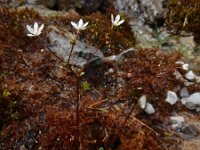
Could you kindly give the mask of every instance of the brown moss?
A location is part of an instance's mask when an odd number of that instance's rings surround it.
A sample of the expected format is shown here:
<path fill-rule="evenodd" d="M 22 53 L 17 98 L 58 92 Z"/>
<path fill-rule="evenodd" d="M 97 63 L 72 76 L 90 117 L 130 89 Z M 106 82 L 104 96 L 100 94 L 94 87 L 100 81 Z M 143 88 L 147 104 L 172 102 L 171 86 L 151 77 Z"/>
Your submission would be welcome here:
<path fill-rule="evenodd" d="M 81 112 L 80 132 L 80 139 L 76 138 L 77 130 L 76 132 L 75 118 L 68 112 L 64 112 L 56 108 L 51 107 L 47 107 L 42 112 L 40 109 L 40 114 L 43 113 L 43 117 L 42 121 L 40 116 L 32 117 L 25 121 L 20 123 L 11 125 L 10 127 L 3 131 L 1 138 L 4 142 L 2 143 L 3 149 L 14 148 L 18 149 L 23 147 L 30 149 L 57 149 L 76 150 L 79 143 L 83 149 L 88 150 L 97 149 L 103 147 L 106 149 L 130 149 L 137 148 L 137 150 L 147 149 L 151 150 L 152 149 L 160 150 L 163 149 L 159 146 L 159 142 L 155 134 L 142 127 L 142 125 L 136 122 L 130 122 L 126 126 L 125 131 L 121 127 L 122 121 L 113 114 L 109 113 L 109 114 L 96 111 L 91 111 Z M 138 142 L 141 144 L 138 147 Z M 3 143 L 6 141 L 8 143 Z M 148 136 L 148 138 L 145 137 Z"/>
<path fill-rule="evenodd" d="M 76 149 L 80 145 L 85 149 L 97 149 L 100 147 L 107 149 L 130 149 L 134 148 L 141 149 L 162 149 L 158 137 L 150 130 L 138 122 L 130 118 L 128 114 L 124 112 L 113 112 L 110 110 L 106 113 L 100 109 L 105 107 L 105 103 L 100 103 L 96 110 L 89 107 L 95 103 L 101 101 L 105 98 L 109 99 L 106 104 L 106 106 L 112 107 L 112 98 L 125 99 L 124 103 L 130 100 L 135 103 L 140 94 L 133 94 L 136 98 L 130 97 L 130 89 L 136 89 L 138 83 L 137 78 L 140 82 L 144 76 L 149 76 L 150 79 L 162 70 L 166 71 L 166 75 L 162 75 L 166 78 L 165 83 L 161 77 L 154 88 L 158 91 L 157 96 L 162 98 L 163 88 L 170 88 L 175 85 L 174 79 L 170 75 L 176 67 L 172 64 L 177 58 L 170 57 L 159 55 L 155 56 L 156 50 L 137 51 L 134 58 L 128 58 L 130 64 L 124 63 L 120 66 L 113 64 L 117 69 L 121 69 L 126 73 L 121 76 L 127 81 L 121 89 L 115 89 L 118 94 L 114 96 L 105 93 L 111 91 L 109 84 L 115 83 L 120 76 L 116 75 L 110 76 L 109 75 L 101 76 L 107 84 L 107 89 L 102 83 L 96 88 L 91 88 L 88 92 L 81 95 L 84 102 L 84 106 L 80 107 L 80 122 L 79 131 L 80 139 L 76 138 L 77 133 L 74 107 L 75 103 L 75 79 L 65 70 L 58 70 L 54 65 L 60 62 L 53 57 L 49 56 L 48 52 L 43 53 L 36 51 L 35 53 L 27 51 L 23 53 L 24 59 L 29 58 L 29 66 L 21 59 L 21 55 L 16 50 L 11 54 L 16 57 L 4 57 L 1 63 L 4 67 L 4 71 L 8 71 L 6 78 L 2 81 L 2 85 L 8 85 L 10 92 L 17 97 L 18 109 L 20 116 L 20 120 L 12 123 L 3 128 L 1 139 L 1 149 L 10 149 L 23 147 L 30 149 L 55 149 L 59 147 L 61 149 Z M 152 84 L 150 80 L 146 80 L 142 85 L 144 85 L 142 93 L 152 95 L 156 93 L 151 93 L 151 88 L 148 87 Z M 95 102 L 93 94 L 88 93 L 93 91 L 97 91 L 102 94 Z M 137 115 L 142 114 L 136 109 L 128 106 L 123 109 L 129 112 L 131 108 Z M 126 76 L 128 72 L 134 74 L 131 78 Z M 11 62 L 15 60 L 15 64 L 10 63 L 9 67 L 6 62 Z M 126 124 L 125 117 L 128 116 Z M 54 72 L 61 72 L 58 75 Z M 89 78 L 87 82 L 92 82 Z M 148 71 L 152 67 L 152 71 Z M 148 125 L 151 125 L 150 120 Z"/>
<path fill-rule="evenodd" d="M 10 10 L 8 8 L 4 7 L 0 7 L 0 15 L 2 16 L 0 20 L 0 28 L 1 32 L 0 37 L 1 40 L 0 41 L 1 46 L 5 45 L 2 48 L 10 49 L 9 48 L 21 49 L 25 50 L 32 49 L 32 50 L 37 47 L 41 47 L 42 43 L 43 45 L 45 41 L 40 41 L 36 38 L 28 38 L 26 34 L 26 25 L 28 24 L 32 25 L 35 21 L 40 23 L 42 19 L 41 19 L 37 13 L 33 11 L 28 9 L 20 10 L 15 10 L 14 8 Z"/>
<path fill-rule="evenodd" d="M 169 27 L 174 28 L 178 30 L 184 30 L 192 32 L 198 32 L 200 29 L 200 25 L 199 27 L 200 21 L 200 2 L 195 0 L 169 0 L 167 6 L 169 10 L 167 16 L 167 23 Z"/>
<path fill-rule="evenodd" d="M 87 92 L 81 91 L 82 96 L 80 104 L 80 116 L 79 131 L 76 130 L 75 104 L 76 100 L 76 80 L 68 70 L 57 66 L 65 66 L 47 51 L 41 52 L 40 50 L 46 45 L 46 37 L 44 33 L 40 36 L 45 41 L 42 42 L 37 39 L 30 39 L 26 37 L 26 33 L 24 29 L 26 24 L 32 24 L 35 20 L 41 23 L 42 19 L 36 14 L 28 9 L 25 15 L 25 19 L 21 18 L 26 11 L 23 11 L 18 14 L 14 11 L 9 11 L 6 9 L 0 11 L 1 16 L 0 21 L 0 29 L 2 29 L 0 48 L 0 73 L 6 75 L 1 79 L 0 92 L 6 89 L 12 94 L 7 98 L 0 96 L 1 104 L 0 111 L 3 115 L 2 131 L 0 138 L 0 149 L 18 149 L 22 148 L 31 149 L 77 149 L 80 145 L 84 149 L 97 149 L 100 147 L 107 149 L 117 149 L 121 150 L 128 149 L 143 149 L 156 150 L 165 149 L 160 145 L 171 142 L 161 141 L 151 126 L 160 125 L 163 121 L 165 116 L 170 114 L 172 107 L 168 107 L 164 100 L 166 95 L 167 90 L 171 90 L 178 86 L 182 87 L 182 83 L 176 80 L 173 73 L 176 69 L 175 61 L 181 56 L 177 53 L 166 55 L 160 54 L 158 49 L 140 50 L 130 55 L 120 63 L 106 63 L 100 66 L 88 67 L 89 74 L 85 74 L 82 79 L 91 84 L 91 88 Z M 89 43 L 105 50 L 105 54 L 109 55 L 118 53 L 134 44 L 133 33 L 123 32 L 130 29 L 127 23 L 110 31 L 110 14 L 105 16 L 95 13 L 85 17 L 85 20 L 91 21 L 91 25 L 87 29 L 86 33 L 81 36 Z M 138 99 L 143 93 L 147 95 L 148 99 L 157 109 L 155 116 L 146 115 L 137 106 Z M 16 112 L 19 116 L 19 120 L 15 120 L 11 119 L 11 114 Z M 10 112 L 10 106 L 14 101 L 18 105 Z M 115 72 L 110 74 L 105 72 L 112 67 Z M 68 19 L 59 23 L 67 25 Z M 177 141 L 173 141 L 169 144 L 175 145 Z M 14 28 L 17 21 L 19 27 Z M 192 92 L 199 88 L 191 88 Z M 137 121 L 138 118 L 145 123 Z M 157 131 L 162 135 L 162 131 Z M 119 107 L 117 110 L 112 108 Z M 108 47 L 112 45 L 115 47 Z"/>

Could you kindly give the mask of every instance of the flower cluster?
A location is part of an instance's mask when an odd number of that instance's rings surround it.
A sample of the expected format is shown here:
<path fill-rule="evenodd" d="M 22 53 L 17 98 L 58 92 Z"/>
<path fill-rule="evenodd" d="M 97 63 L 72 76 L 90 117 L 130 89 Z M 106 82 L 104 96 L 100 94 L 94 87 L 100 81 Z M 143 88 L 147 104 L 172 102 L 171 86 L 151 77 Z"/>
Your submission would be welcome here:
<path fill-rule="evenodd" d="M 38 23 L 36 21 L 33 26 L 33 28 L 29 25 L 26 26 L 27 29 L 29 33 L 26 35 L 31 37 L 35 36 L 39 36 L 44 27 L 44 24 L 43 24 L 39 27 Z M 79 32 L 86 29 L 89 22 L 84 23 L 82 19 L 81 19 L 76 23 L 72 21 L 71 20 L 71 24 L 77 31 L 77 33 L 81 33 Z M 111 14 L 112 29 L 114 25 L 115 26 L 120 26 L 123 22 L 124 24 L 124 20 L 122 20 L 124 19 L 120 20 L 120 15 L 118 15 L 114 18 L 113 14 Z"/>

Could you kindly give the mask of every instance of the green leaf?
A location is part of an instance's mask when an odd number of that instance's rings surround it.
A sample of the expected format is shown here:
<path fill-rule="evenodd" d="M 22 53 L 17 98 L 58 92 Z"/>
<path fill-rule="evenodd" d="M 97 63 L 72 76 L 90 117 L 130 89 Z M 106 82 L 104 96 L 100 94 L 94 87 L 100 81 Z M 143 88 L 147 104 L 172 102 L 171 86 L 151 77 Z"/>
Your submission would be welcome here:
<path fill-rule="evenodd" d="M 87 82 L 83 82 L 82 85 L 84 91 L 88 91 L 90 88 L 90 84 Z"/>
<path fill-rule="evenodd" d="M 2 73 L 0 73 L 0 79 L 4 77 L 6 74 L 6 72 Z"/>
<path fill-rule="evenodd" d="M 97 150 L 105 150 L 103 149 L 105 148 L 101 147 Z"/>
<path fill-rule="evenodd" d="M 5 97 L 7 97 L 12 94 L 6 89 L 5 88 L 2 95 Z"/>

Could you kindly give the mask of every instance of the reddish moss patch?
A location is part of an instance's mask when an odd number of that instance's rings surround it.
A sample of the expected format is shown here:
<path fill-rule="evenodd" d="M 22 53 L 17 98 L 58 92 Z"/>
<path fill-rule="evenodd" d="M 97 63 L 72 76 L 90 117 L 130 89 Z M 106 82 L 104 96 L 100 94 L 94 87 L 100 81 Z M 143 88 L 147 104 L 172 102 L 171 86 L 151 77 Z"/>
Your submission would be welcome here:
<path fill-rule="evenodd" d="M 177 53 L 166 55 L 160 54 L 158 50 L 153 49 L 149 50 L 139 50 L 125 58 L 121 63 L 106 63 L 102 65 L 87 68 L 89 73 L 81 78 L 92 85 L 87 92 L 81 91 L 82 96 L 80 104 L 80 114 L 79 131 L 76 130 L 76 116 L 75 112 L 76 92 L 76 79 L 72 75 L 68 69 L 59 67 L 64 65 L 47 51 L 41 52 L 41 48 L 44 48 L 47 41 L 44 33 L 40 36 L 44 41 L 40 41 L 36 38 L 27 38 L 24 28 L 27 22 L 23 22 L 28 19 L 30 24 L 43 18 L 28 12 L 25 16 L 30 16 L 24 19 L 6 9 L 0 12 L 4 17 L 0 17 L 0 29 L 2 29 L 0 48 L 0 73 L 5 75 L 1 79 L 0 92 L 6 89 L 12 94 L 6 98 L 0 95 L 1 103 L 0 111 L 3 115 L 1 127 L 3 127 L 0 138 L 0 149 L 17 149 L 21 148 L 32 149 L 68 149 L 73 150 L 80 146 L 84 149 L 96 149 L 103 147 L 106 149 L 133 149 L 144 150 L 142 149 L 156 150 L 165 149 L 160 145 L 168 143 L 176 145 L 178 141 L 161 141 L 159 135 L 164 136 L 163 131 L 154 131 L 155 124 L 161 125 L 165 117 L 170 114 L 173 108 L 166 104 L 165 99 L 167 90 L 175 90 L 173 87 L 182 86 L 182 83 L 176 80 L 173 73 L 176 69 L 175 61 L 181 56 Z M 107 50 L 106 55 L 116 54 L 129 47 L 134 43 L 130 37 L 129 33 L 124 34 L 125 29 L 130 29 L 126 23 L 110 32 L 110 14 L 105 17 L 99 14 L 93 14 L 90 16 L 85 16 L 85 19 L 92 22 L 86 33 L 82 35 L 87 42 Z M 156 114 L 151 116 L 145 114 L 142 110 L 137 107 L 138 99 L 143 94 L 147 95 L 148 99 L 157 110 Z M 114 45 L 113 50 L 110 51 L 105 39 Z M 16 107 L 10 111 L 9 105 L 16 101 Z M 20 117 L 16 120 L 12 119 L 12 113 L 16 113 Z M 110 74 L 106 71 L 112 67 L 114 72 Z M 19 27 L 14 28 L 15 22 L 19 22 Z M 90 30 L 97 24 L 97 28 L 93 31 Z M 102 19 L 102 27 L 99 21 L 96 18 Z M 94 34 L 97 29 L 98 34 Z M 174 108 L 178 108 L 175 104 Z M 76 137 L 79 133 L 79 138 Z M 106 26 L 108 28 L 102 29 Z"/>

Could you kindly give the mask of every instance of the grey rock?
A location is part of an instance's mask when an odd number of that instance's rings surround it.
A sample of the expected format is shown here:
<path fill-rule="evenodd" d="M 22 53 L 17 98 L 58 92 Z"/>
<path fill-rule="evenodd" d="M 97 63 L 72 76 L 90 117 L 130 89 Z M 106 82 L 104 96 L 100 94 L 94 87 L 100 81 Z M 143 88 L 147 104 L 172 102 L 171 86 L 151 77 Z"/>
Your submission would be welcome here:
<path fill-rule="evenodd" d="M 183 87 L 180 92 L 180 95 L 182 98 L 189 97 L 189 93 L 187 87 Z"/>
<path fill-rule="evenodd" d="M 97 10 L 100 5 L 103 1 L 104 0 L 79 0 L 80 4 L 81 4 L 81 8 L 79 9 L 81 9 L 85 12 L 87 13 L 92 12 Z"/>
<path fill-rule="evenodd" d="M 152 104 L 151 104 L 147 102 L 146 105 L 146 107 L 144 109 L 145 112 L 150 115 L 154 113 L 155 113 L 155 109 Z"/>
<path fill-rule="evenodd" d="M 181 32 L 180 34 L 174 34 L 174 32 L 167 29 L 164 24 L 165 17 L 168 11 L 170 11 L 165 8 L 164 4 L 167 4 L 168 0 L 116 0 L 113 2 L 115 7 L 120 13 L 124 13 L 125 12 L 129 19 L 129 24 L 130 24 L 136 40 L 137 41 L 136 45 L 137 47 L 146 48 L 154 48 L 156 47 L 164 51 L 180 50 L 187 54 L 191 55 L 193 51 L 196 46 L 194 39 L 194 35 L 190 33 Z M 149 25 L 154 25 L 154 28 L 153 28 Z"/>
<path fill-rule="evenodd" d="M 190 70 L 190 71 L 185 74 L 185 78 L 191 81 L 194 81 L 196 79 L 196 75 L 193 73 L 194 72 Z"/>
<path fill-rule="evenodd" d="M 104 57 L 103 52 L 102 54 L 101 50 L 96 51 L 96 48 L 87 44 L 84 42 L 77 39 L 76 44 L 74 47 L 73 53 L 71 59 L 70 58 L 70 63 L 80 68 L 81 68 L 88 64 L 89 63 L 93 63 L 94 67 L 96 65 L 98 65 L 104 62 L 115 62 L 120 63 L 124 61 L 122 61 L 128 54 L 133 53 L 137 50 L 133 48 L 130 48 L 117 55 L 107 56 L 109 57 Z M 57 28 L 54 26 L 52 26 L 49 33 L 48 32 L 48 36 L 50 43 L 49 49 L 64 60 L 65 61 L 67 62 L 71 48 L 71 46 L 72 46 L 70 42 L 71 38 L 73 35 L 69 32 L 66 30 L 62 29 L 62 31 Z"/>
<path fill-rule="evenodd" d="M 20 0 L 22 1 L 18 0 L 0 0 L 0 6 L 3 5 L 13 8 L 11 7 L 18 7 L 24 4 L 25 2 L 25 0 Z"/>
<path fill-rule="evenodd" d="M 63 10 L 63 9 L 66 10 L 78 8 L 81 8 L 81 4 L 80 4 L 79 0 L 57 0 L 57 5 L 58 9 Z"/>
<path fill-rule="evenodd" d="M 72 47 L 70 42 L 72 35 L 70 32 L 66 31 L 65 32 L 64 34 L 59 30 L 57 28 L 53 27 L 48 36 L 49 36 L 49 40 L 51 44 L 51 46 L 49 47 L 51 51 L 55 52 L 55 54 L 62 58 L 67 62 L 71 48 Z M 94 53 L 96 49 L 93 47 L 88 45 L 82 41 L 78 40 L 77 39 L 75 47 L 74 48 L 72 56 L 70 60 L 70 63 L 81 68 L 87 64 L 89 59 L 91 59 L 92 56 L 93 58 L 93 60 L 102 59 L 103 59 L 104 56 L 102 52 L 101 51 L 97 51 L 94 55 Z"/>
<path fill-rule="evenodd" d="M 128 16 L 132 18 L 136 21 L 140 20 L 139 24 L 144 24 L 145 20 L 146 21 L 150 23 L 155 23 L 155 20 L 159 17 L 164 17 L 164 12 L 163 14 L 164 7 L 163 9 L 162 2 L 164 0 L 143 0 L 139 1 L 133 0 L 117 0 L 115 1 L 114 2 L 114 6 L 120 11 L 118 12 L 123 12 L 125 11 Z"/>
<path fill-rule="evenodd" d="M 173 129 L 179 129 L 183 127 L 185 122 L 185 120 L 183 116 L 171 116 L 170 119 L 173 123 L 172 126 Z"/>
<path fill-rule="evenodd" d="M 79 9 L 83 12 L 88 13 L 88 12 L 92 12 L 98 9 L 98 8 L 102 2 L 104 0 L 38 0 L 38 4 L 40 4 L 44 5 L 49 8 L 52 8 L 57 7 L 57 9 L 63 10 L 63 9 L 67 10 L 72 9 Z"/>
<path fill-rule="evenodd" d="M 187 51 L 186 51 L 188 55 L 189 53 L 189 55 L 193 52 L 192 49 L 193 51 L 196 46 L 196 44 L 194 40 L 194 36 L 192 35 L 186 35 L 188 36 L 183 36 L 179 38 L 179 43 L 182 47 L 183 48 L 187 50 Z M 191 51 L 188 51 L 189 49 Z"/>
<path fill-rule="evenodd" d="M 192 124 L 191 125 L 185 126 L 182 128 L 181 128 L 180 132 L 184 134 L 182 135 L 184 139 L 191 139 L 196 138 L 199 134 L 199 132 L 196 126 Z"/>
<path fill-rule="evenodd" d="M 168 91 L 167 94 L 166 102 L 170 103 L 169 104 L 173 105 L 177 102 L 178 98 L 175 92 L 171 91 Z"/>
<path fill-rule="evenodd" d="M 120 63 L 122 62 L 124 58 L 128 57 L 129 53 L 131 55 L 135 53 L 135 51 L 136 51 L 138 50 L 134 48 L 130 48 L 122 52 L 117 55 L 113 55 L 106 57 L 103 58 L 103 61 L 106 62 L 113 62 L 111 61 L 115 62 Z"/>
<path fill-rule="evenodd" d="M 41 4 L 49 8 L 52 8 L 56 6 L 57 0 L 37 0 L 37 3 L 40 4 Z M 30 2 L 29 1 L 29 3 L 30 3 Z"/>
<path fill-rule="evenodd" d="M 144 109 L 146 106 L 146 102 L 147 104 L 146 99 L 146 95 L 144 95 L 140 97 L 139 100 L 139 104 L 141 109 Z"/>
<path fill-rule="evenodd" d="M 186 98 L 182 98 L 181 100 L 182 104 L 186 106 L 186 107 L 190 109 L 195 110 L 198 112 L 200 111 L 200 93 L 198 92 L 196 93 L 195 93 Z"/>

